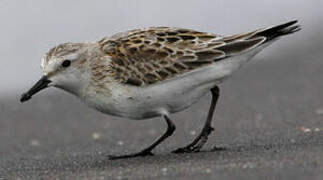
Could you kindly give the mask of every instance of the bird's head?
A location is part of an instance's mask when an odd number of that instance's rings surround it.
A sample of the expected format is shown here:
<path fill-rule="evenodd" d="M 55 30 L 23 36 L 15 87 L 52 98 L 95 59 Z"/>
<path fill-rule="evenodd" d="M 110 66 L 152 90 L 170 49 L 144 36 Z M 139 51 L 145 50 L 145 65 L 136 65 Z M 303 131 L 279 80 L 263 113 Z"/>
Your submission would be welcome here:
<path fill-rule="evenodd" d="M 65 43 L 57 46 L 53 48 L 42 58 L 41 65 L 43 75 L 30 90 L 23 94 L 20 100 L 22 102 L 29 100 L 34 94 L 48 87 L 54 86 L 65 90 L 74 94 L 78 94 L 79 92 L 86 83 L 86 81 L 89 77 L 89 71 L 88 64 L 93 56 L 94 51 L 96 47 L 96 44 L 86 43 Z"/>

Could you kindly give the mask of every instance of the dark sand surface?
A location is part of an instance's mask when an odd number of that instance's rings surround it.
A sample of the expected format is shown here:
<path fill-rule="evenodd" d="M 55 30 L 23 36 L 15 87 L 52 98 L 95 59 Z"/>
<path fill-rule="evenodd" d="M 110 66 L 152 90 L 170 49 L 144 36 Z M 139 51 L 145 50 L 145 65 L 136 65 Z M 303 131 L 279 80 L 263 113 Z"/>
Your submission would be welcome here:
<path fill-rule="evenodd" d="M 209 151 L 215 144 L 228 149 L 220 152 L 203 152 L 192 154 L 175 155 L 169 152 L 174 149 L 184 145 L 193 139 L 200 130 L 205 120 L 209 104 L 210 94 L 189 109 L 171 116 L 177 126 L 175 134 L 155 149 L 156 156 L 110 161 L 105 156 L 111 154 L 122 154 L 128 152 L 135 152 L 148 145 L 165 130 L 165 123 L 157 118 L 152 120 L 142 121 L 131 121 L 120 118 L 105 115 L 88 108 L 74 97 L 58 90 L 52 89 L 37 95 L 29 102 L 22 104 L 18 102 L 19 97 L 23 90 L 19 90 L 0 96 L 0 179 L 249 179 L 323 179 L 323 54 L 306 55 L 301 58 L 293 57 L 290 53 L 282 57 L 274 56 L 274 58 L 251 63 L 236 74 L 229 80 L 221 85 L 221 95 L 213 124 L 216 128 L 204 150 Z"/>

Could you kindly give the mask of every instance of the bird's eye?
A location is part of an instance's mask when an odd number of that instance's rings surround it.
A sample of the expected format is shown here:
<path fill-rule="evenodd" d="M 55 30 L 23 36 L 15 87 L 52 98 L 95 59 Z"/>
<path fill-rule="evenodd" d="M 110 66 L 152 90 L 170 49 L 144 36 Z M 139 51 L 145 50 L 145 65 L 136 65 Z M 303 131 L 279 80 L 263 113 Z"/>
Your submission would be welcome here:
<path fill-rule="evenodd" d="M 64 60 L 62 64 L 62 67 L 66 67 L 65 68 L 70 66 L 71 65 L 71 61 L 69 60 Z"/>

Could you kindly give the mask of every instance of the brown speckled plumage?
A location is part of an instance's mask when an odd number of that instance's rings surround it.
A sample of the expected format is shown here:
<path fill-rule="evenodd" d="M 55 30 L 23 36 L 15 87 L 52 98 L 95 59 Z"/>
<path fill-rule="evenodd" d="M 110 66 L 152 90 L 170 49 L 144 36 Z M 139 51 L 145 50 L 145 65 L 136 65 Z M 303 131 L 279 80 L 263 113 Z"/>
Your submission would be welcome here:
<path fill-rule="evenodd" d="M 120 82 L 131 85 L 140 86 L 152 84 L 162 81 L 215 62 L 237 53 L 240 53 L 262 42 L 265 38 L 256 36 L 258 31 L 234 36 L 224 37 L 209 33 L 200 32 L 188 29 L 163 27 L 153 27 L 145 29 L 139 29 L 117 34 L 109 38 L 102 39 L 99 43 L 104 53 L 111 57 L 110 71 L 114 74 L 114 78 Z"/>

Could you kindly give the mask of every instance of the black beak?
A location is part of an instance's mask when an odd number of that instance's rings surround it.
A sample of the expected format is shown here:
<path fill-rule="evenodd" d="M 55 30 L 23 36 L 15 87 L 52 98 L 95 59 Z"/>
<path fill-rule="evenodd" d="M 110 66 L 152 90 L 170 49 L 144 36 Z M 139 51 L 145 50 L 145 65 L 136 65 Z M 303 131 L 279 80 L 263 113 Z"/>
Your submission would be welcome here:
<path fill-rule="evenodd" d="M 52 81 L 48 80 L 47 76 L 43 76 L 28 92 L 22 94 L 20 101 L 20 102 L 24 102 L 30 99 L 31 99 L 32 95 L 33 95 L 42 90 L 43 89 L 47 88 L 49 83 Z"/>

